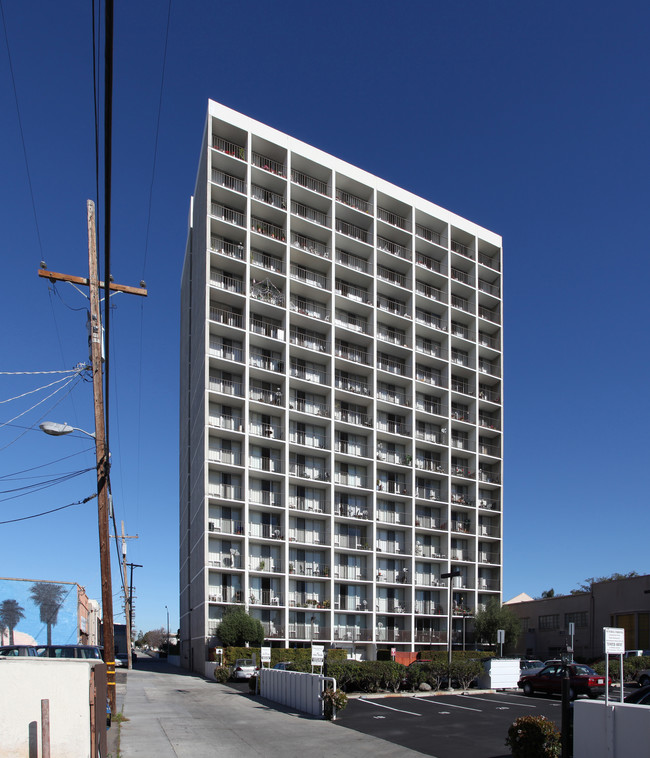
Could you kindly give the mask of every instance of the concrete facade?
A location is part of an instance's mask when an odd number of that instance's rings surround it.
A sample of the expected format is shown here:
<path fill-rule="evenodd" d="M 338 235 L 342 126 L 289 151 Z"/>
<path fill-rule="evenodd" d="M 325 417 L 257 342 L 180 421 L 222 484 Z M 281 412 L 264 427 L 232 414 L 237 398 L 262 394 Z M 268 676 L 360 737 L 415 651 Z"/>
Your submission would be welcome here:
<path fill-rule="evenodd" d="M 516 650 L 517 655 L 546 659 L 558 657 L 568 642 L 568 623 L 575 622 L 574 657 L 587 660 L 603 657 L 603 627 L 619 627 L 625 629 L 626 649 L 650 650 L 650 574 L 618 580 L 594 583 L 590 592 L 525 601 L 514 598 L 506 603 L 522 622 L 522 632 Z"/>
<path fill-rule="evenodd" d="M 365 657 L 374 657 L 379 647 L 410 650 L 447 645 L 450 603 L 453 635 L 461 639 L 464 619 L 502 592 L 502 414 L 501 237 L 364 171 L 219 104 L 210 101 L 190 219 L 181 290 L 180 589 L 181 662 L 201 672 L 225 610 L 240 605 L 262 622 L 268 643 L 280 646 L 319 644 L 344 646 Z M 451 596 L 441 574 L 458 569 Z"/>

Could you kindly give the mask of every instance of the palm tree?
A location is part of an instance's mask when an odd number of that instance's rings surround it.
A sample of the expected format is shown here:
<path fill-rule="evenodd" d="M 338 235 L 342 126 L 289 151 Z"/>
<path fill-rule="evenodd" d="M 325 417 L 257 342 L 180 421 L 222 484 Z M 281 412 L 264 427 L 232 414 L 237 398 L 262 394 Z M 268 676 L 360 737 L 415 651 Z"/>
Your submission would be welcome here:
<path fill-rule="evenodd" d="M 47 582 L 37 582 L 32 585 L 30 589 L 31 598 L 35 604 L 39 607 L 40 613 L 40 622 L 47 624 L 47 644 L 52 645 L 52 627 L 57 624 L 59 610 L 62 606 L 66 594 L 63 586 L 58 584 Z"/>
<path fill-rule="evenodd" d="M 12 599 L 5 599 L 0 605 L 0 623 L 5 627 L 9 629 L 9 644 L 14 645 L 14 629 L 22 618 L 24 618 L 24 608 L 20 606 L 16 600 Z"/>

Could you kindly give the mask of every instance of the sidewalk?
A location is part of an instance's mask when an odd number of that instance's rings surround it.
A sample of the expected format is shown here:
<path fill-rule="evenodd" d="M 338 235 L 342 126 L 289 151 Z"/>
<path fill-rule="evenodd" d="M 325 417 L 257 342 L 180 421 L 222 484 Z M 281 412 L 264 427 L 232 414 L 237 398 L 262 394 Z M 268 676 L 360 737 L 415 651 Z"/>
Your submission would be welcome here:
<path fill-rule="evenodd" d="M 172 666 L 163 661 L 140 656 L 135 670 L 117 673 L 117 708 L 128 720 L 109 729 L 109 756 L 118 758 L 115 741 L 120 728 L 120 758 L 306 758 L 330 758 L 341 755 L 351 758 L 394 758 L 397 749 L 403 758 L 414 758 L 422 753 L 398 748 L 392 743 L 339 727 L 331 723 L 293 712 L 257 697 L 252 697 Z"/>

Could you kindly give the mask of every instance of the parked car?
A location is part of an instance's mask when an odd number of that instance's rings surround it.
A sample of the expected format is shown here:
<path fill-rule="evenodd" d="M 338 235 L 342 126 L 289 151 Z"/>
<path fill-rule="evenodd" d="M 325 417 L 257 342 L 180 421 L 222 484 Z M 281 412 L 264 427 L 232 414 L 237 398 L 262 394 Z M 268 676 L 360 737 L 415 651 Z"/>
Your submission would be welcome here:
<path fill-rule="evenodd" d="M 641 687 L 645 686 L 650 685 L 650 669 L 645 669 L 638 672 L 637 677 L 637 681 Z"/>
<path fill-rule="evenodd" d="M 535 673 L 543 668 L 545 664 L 540 660 L 524 660 L 523 658 L 520 662 L 520 670 L 521 674 L 530 674 Z"/>
<path fill-rule="evenodd" d="M 86 659 L 103 660 L 99 646 L 69 644 L 71 645 L 51 645 L 39 646 L 37 649 L 37 654 L 42 657 L 73 659 Z"/>
<path fill-rule="evenodd" d="M 285 662 L 280 662 L 276 663 L 273 667 L 274 669 L 283 670 L 289 670 L 293 662 L 291 661 L 283 661 Z"/>
<path fill-rule="evenodd" d="M 518 685 L 526 695 L 532 695 L 536 692 L 561 694 L 562 683 L 565 667 L 563 663 L 546 666 L 537 673 L 529 674 L 523 674 L 520 678 Z M 570 683 L 570 699 L 572 700 L 583 694 L 594 699 L 605 692 L 606 681 L 604 675 L 600 675 L 588 666 L 574 663 L 568 664 Z M 608 684 L 612 683 L 610 678 Z"/>
<path fill-rule="evenodd" d="M 35 646 L 27 645 L 8 645 L 6 646 L 0 646 L 0 656 L 12 657 L 17 656 L 37 656 L 37 649 Z"/>
<path fill-rule="evenodd" d="M 649 706 L 650 706 L 650 685 L 646 685 L 641 687 L 626 697 L 623 702 Z"/>
<path fill-rule="evenodd" d="M 247 680 L 258 673 L 258 668 L 253 659 L 249 659 L 237 659 L 233 668 L 232 674 L 232 678 L 236 680 Z"/>

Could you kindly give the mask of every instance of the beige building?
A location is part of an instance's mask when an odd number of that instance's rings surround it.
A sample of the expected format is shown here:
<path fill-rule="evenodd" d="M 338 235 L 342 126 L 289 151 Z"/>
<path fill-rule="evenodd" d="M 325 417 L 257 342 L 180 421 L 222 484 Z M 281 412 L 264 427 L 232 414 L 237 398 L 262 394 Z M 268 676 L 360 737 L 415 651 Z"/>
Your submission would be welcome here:
<path fill-rule="evenodd" d="M 578 659 L 593 659 L 603 656 L 603 627 L 617 627 L 625 629 L 626 650 L 650 650 L 650 574 L 620 580 L 597 582 L 592 585 L 591 591 L 534 600 L 523 593 L 505 603 L 522 622 L 522 632 L 516 650 L 517 654 L 544 659 L 559 656 L 569 642 L 569 623 L 575 623 L 575 633 L 573 642 L 574 656 Z"/>

